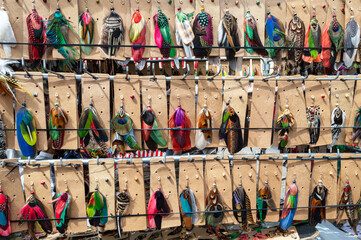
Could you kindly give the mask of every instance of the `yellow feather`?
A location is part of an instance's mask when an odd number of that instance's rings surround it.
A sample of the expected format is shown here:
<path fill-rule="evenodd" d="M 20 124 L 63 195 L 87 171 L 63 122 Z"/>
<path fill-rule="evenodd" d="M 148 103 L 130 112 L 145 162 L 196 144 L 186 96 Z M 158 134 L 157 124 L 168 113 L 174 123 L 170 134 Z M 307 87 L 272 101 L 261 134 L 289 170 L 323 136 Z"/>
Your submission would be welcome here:
<path fill-rule="evenodd" d="M 143 16 L 141 20 L 139 23 L 136 23 L 132 20 L 131 26 L 129 31 L 130 41 L 131 42 L 135 42 L 139 37 L 144 27 L 145 23 Z"/>

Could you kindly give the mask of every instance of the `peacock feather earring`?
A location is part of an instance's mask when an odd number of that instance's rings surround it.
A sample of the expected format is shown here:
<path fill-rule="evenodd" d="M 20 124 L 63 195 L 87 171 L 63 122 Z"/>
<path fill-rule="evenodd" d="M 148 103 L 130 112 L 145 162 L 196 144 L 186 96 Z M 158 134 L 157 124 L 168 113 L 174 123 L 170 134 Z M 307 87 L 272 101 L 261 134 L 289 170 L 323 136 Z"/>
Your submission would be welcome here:
<path fill-rule="evenodd" d="M 331 126 L 332 138 L 332 142 L 329 148 L 332 149 L 332 148 L 336 143 L 339 138 L 340 134 L 341 134 L 346 117 L 346 113 L 342 110 L 337 101 L 336 106 L 333 110 L 331 116 Z M 338 102 L 338 93 L 336 97 L 337 99 Z"/>
<path fill-rule="evenodd" d="M 0 182 L 0 236 L 5 237 L 9 236 L 11 234 L 10 215 L 10 198 L 6 195 L 4 194 L 2 189 L 1 186 L 1 180 Z M 0 116 L 0 121 L 1 119 L 1 114 Z"/>
<path fill-rule="evenodd" d="M 326 221 L 326 208 L 325 208 L 327 201 L 328 190 L 322 182 L 321 177 L 317 185 L 314 189 L 309 199 L 309 203 L 310 207 L 315 207 L 309 209 L 309 224 L 312 226 L 316 226 L 317 224 L 322 222 L 322 220 Z M 321 208 L 316 208 L 318 207 L 323 207 Z"/>
<path fill-rule="evenodd" d="M 155 42 L 164 58 L 171 58 L 175 57 L 176 53 L 176 49 L 171 46 L 174 46 L 170 31 L 168 19 L 166 15 L 162 12 L 161 8 L 159 8 L 157 13 L 155 14 L 153 18 L 155 28 L 154 39 L 155 37 Z"/>
<path fill-rule="evenodd" d="M 196 131 L 195 142 L 195 146 L 200 150 L 202 150 L 206 148 L 206 146 L 212 143 L 212 138 L 213 134 L 212 127 L 212 121 L 213 121 L 211 112 L 208 108 L 207 103 L 207 96 L 205 96 L 205 103 L 198 116 L 197 121 L 197 128 L 200 129 Z"/>
<path fill-rule="evenodd" d="M 201 11 L 195 18 L 193 25 L 193 32 L 195 36 L 193 41 L 194 47 L 194 55 L 198 58 L 206 58 L 211 54 L 213 42 L 213 37 L 212 18 L 209 14 L 204 11 L 204 7 L 202 5 Z M 208 47 L 210 48 L 205 48 Z"/>
<path fill-rule="evenodd" d="M 9 19 L 8 13 L 5 8 L 4 5 L 4 0 L 2 2 L 2 6 L 0 10 L 0 20 L 1 24 L 0 31 L 0 41 L 3 42 L 16 43 L 16 39 L 10 22 Z M 13 47 L 15 47 L 15 45 L 7 44 L 2 44 L 3 49 L 5 53 L 8 58 L 11 58 L 12 54 L 11 49 Z"/>
<path fill-rule="evenodd" d="M 286 146 L 288 142 L 288 135 L 290 130 L 291 130 L 295 123 L 295 120 L 293 114 L 290 112 L 288 104 L 287 104 L 284 111 L 280 114 L 278 118 L 276 123 L 277 131 L 279 131 L 279 135 L 281 139 L 281 140 L 278 147 L 282 151 Z"/>
<path fill-rule="evenodd" d="M 68 188 L 66 184 L 65 192 L 57 194 L 52 202 L 54 210 L 54 215 L 57 220 L 55 220 L 56 229 L 60 232 L 59 233 L 63 234 L 66 232 L 68 225 L 69 219 L 70 204 L 71 200 L 71 196 L 68 192 Z"/>
<path fill-rule="evenodd" d="M 181 193 L 179 197 L 180 207 L 182 216 L 183 226 L 186 226 L 185 227 L 187 231 L 191 231 L 192 230 L 194 225 L 198 220 L 198 215 L 197 210 L 198 212 L 195 196 L 193 192 L 189 187 L 189 179 L 187 175 L 186 180 L 186 184 L 185 188 Z"/>
<path fill-rule="evenodd" d="M 271 47 L 267 49 L 270 58 L 276 58 L 280 50 L 272 48 L 273 47 L 283 47 L 288 46 L 288 37 L 286 36 L 284 27 L 283 23 L 269 12 L 267 13 L 266 24 L 266 40 L 265 47 Z"/>
<path fill-rule="evenodd" d="M 272 197 L 272 194 L 271 189 L 268 184 L 268 178 L 266 175 L 266 180 L 263 187 L 257 192 L 257 219 L 262 222 L 266 219 L 268 210 L 266 209 L 270 208 L 272 212 L 273 211 L 276 211 L 276 206 Z"/>
<path fill-rule="evenodd" d="M 192 58 L 193 56 L 192 52 L 194 35 L 191 25 L 190 20 L 193 16 L 194 12 L 189 14 L 184 13 L 180 7 L 179 6 L 177 14 L 176 12 L 175 25 L 175 29 L 176 41 L 178 45 L 182 44 L 184 51 L 185 54 L 187 58 Z"/>
<path fill-rule="evenodd" d="M 37 141 L 36 125 L 35 120 L 35 119 L 31 113 L 26 107 L 26 103 L 24 102 L 22 107 L 17 111 L 16 118 L 16 127 L 17 131 L 16 133 L 19 147 L 23 156 L 27 157 L 31 157 L 31 158 L 35 156 L 35 145 Z"/>
<path fill-rule="evenodd" d="M 314 103 L 311 106 L 306 108 L 306 113 L 309 130 L 310 138 L 310 144 L 316 144 L 319 138 L 320 132 L 320 106 L 316 105 L 315 106 Z M 314 101 L 314 96 L 311 96 L 313 103 Z"/>
<path fill-rule="evenodd" d="M 131 21 L 131 25 L 129 31 L 129 37 L 130 41 L 132 44 L 132 56 L 133 60 L 137 63 L 138 62 L 142 59 L 145 49 L 144 47 L 140 47 L 146 45 L 146 20 L 140 12 L 139 9 L 139 5 L 134 13 L 133 13 Z M 137 0 L 138 6 L 139 4 L 139 0 Z"/>
<path fill-rule="evenodd" d="M 84 44 L 89 45 L 93 43 L 94 33 L 94 20 L 91 15 L 88 8 L 88 0 L 85 0 L 86 5 L 85 12 L 81 13 L 78 19 L 79 24 L 79 28 L 80 44 Z M 85 55 L 89 55 L 92 51 L 92 47 L 90 46 L 81 46 L 81 50 Z"/>
<path fill-rule="evenodd" d="M 63 130 L 68 121 L 67 116 L 63 109 L 59 106 L 58 100 L 58 96 L 56 96 L 56 100 L 55 105 L 50 111 L 49 114 L 49 124 L 50 132 L 49 130 L 50 137 L 52 141 L 52 145 L 53 149 L 57 149 L 58 150 L 62 148 L 64 139 L 64 135 L 65 131 Z"/>
<path fill-rule="evenodd" d="M 357 235 L 357 231 L 358 219 L 355 214 L 356 214 L 354 206 L 344 206 L 347 205 L 353 205 L 352 193 L 352 189 L 348 180 L 347 178 L 347 180 L 344 186 L 343 185 L 342 193 L 340 198 L 339 205 L 343 205 L 337 208 L 337 214 L 336 223 L 339 224 L 341 220 L 344 211 L 345 211 L 348 219 L 349 224 L 355 233 Z"/>
<path fill-rule="evenodd" d="M 340 48 L 342 47 L 344 38 L 344 31 L 341 25 L 337 20 L 336 11 L 334 7 L 334 14 L 330 23 L 330 25 L 328 31 L 331 42 L 331 46 L 334 48 L 331 51 L 330 66 L 332 67 L 334 64 L 336 60 L 337 54 Z M 356 30 L 357 29 L 353 30 L 356 31 Z"/>
<path fill-rule="evenodd" d="M 125 215 L 129 206 L 130 202 L 130 198 L 127 192 L 127 179 L 125 182 L 125 187 L 122 192 L 117 193 L 116 198 L 117 202 L 116 203 L 117 221 L 118 234 L 119 238 L 121 238 L 122 228 L 122 215 Z"/>
<path fill-rule="evenodd" d="M 288 191 L 287 189 L 286 195 L 284 200 L 284 204 L 281 215 L 280 220 L 280 226 L 283 230 L 287 230 L 291 225 L 296 211 L 298 198 L 298 187 L 296 184 L 296 180 L 294 179 L 292 184 L 290 185 Z"/>
<path fill-rule="evenodd" d="M 226 12 L 222 19 L 220 21 L 218 29 L 218 45 L 221 46 L 229 47 L 233 47 L 233 49 L 225 49 L 226 53 L 227 60 L 230 61 L 235 59 L 236 52 L 239 51 L 240 43 L 239 35 L 238 34 L 237 19 L 233 15 L 229 13 L 227 2 L 226 1 L 226 5 L 227 7 Z"/>
<path fill-rule="evenodd" d="M 91 226 L 95 227 L 104 228 L 106 223 L 108 222 L 108 216 L 107 201 L 105 197 L 98 189 L 98 184 L 97 182 L 94 192 L 90 192 L 89 195 L 89 200 L 88 202 L 86 211 L 89 218 L 89 222 Z"/>

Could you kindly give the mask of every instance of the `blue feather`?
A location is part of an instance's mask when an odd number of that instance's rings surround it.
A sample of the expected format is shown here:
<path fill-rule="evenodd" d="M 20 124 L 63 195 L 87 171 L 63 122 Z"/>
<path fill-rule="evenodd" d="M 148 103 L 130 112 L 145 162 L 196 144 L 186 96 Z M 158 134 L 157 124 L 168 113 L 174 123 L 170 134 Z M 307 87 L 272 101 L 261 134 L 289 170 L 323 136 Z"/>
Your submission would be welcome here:
<path fill-rule="evenodd" d="M 271 15 L 270 14 L 267 18 L 266 25 L 266 31 L 269 38 L 272 42 L 279 41 L 283 38 L 282 37 L 280 34 L 275 34 L 274 31 L 276 29 L 280 31 L 282 31 L 281 26 L 278 19 Z"/>
<path fill-rule="evenodd" d="M 188 217 L 192 217 L 192 213 L 191 213 L 192 211 L 191 206 L 190 206 L 188 201 L 184 199 L 183 192 L 180 196 L 181 201 L 181 205 L 183 212 Z"/>
<path fill-rule="evenodd" d="M 286 194 L 283 210 L 281 216 L 280 222 L 280 226 L 283 230 L 287 230 L 291 225 L 293 221 L 297 206 L 298 196 L 298 188 L 294 180 L 294 185 L 289 188 Z M 291 197 L 290 203 L 291 201 L 291 205 L 290 208 L 291 208 L 295 208 L 294 209 L 290 209 L 287 215 L 285 217 L 284 215 L 284 211 L 288 209 L 289 209 L 288 204 L 288 202 Z M 294 195 L 292 195 L 290 191 L 292 187 L 296 187 L 297 193 Z M 292 205 L 292 199 L 294 199 L 294 203 Z"/>
<path fill-rule="evenodd" d="M 8 221 L 3 211 L 0 211 L 0 226 L 6 226 L 8 222 Z"/>
<path fill-rule="evenodd" d="M 21 129 L 21 125 L 24 124 L 24 120 L 25 122 L 29 122 L 29 118 L 27 109 L 24 107 L 23 107 L 18 110 L 16 118 L 16 127 L 18 144 L 20 149 L 23 156 L 28 157 L 34 157 L 35 155 L 35 151 L 34 146 L 29 145 L 25 140 L 22 134 Z M 30 127 L 33 132 L 34 129 L 31 123 L 30 126 Z"/>

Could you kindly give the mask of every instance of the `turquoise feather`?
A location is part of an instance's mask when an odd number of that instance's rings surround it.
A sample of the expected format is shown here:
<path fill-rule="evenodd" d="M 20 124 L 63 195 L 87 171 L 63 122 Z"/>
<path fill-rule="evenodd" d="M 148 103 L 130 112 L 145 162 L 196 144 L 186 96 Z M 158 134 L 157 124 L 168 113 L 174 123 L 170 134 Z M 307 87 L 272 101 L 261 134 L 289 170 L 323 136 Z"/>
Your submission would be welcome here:
<path fill-rule="evenodd" d="M 182 209 L 186 216 L 188 217 L 192 217 L 192 209 L 188 201 L 189 200 L 184 199 L 183 192 L 180 196 L 181 204 Z"/>

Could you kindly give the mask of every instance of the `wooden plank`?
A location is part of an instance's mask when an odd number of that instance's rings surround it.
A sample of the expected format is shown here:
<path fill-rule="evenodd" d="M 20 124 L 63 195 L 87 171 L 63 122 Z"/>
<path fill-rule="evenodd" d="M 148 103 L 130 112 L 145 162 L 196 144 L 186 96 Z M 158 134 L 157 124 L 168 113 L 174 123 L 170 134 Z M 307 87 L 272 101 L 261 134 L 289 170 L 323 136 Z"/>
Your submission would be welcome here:
<path fill-rule="evenodd" d="M 120 164 L 118 161 L 118 166 L 119 188 L 122 192 L 126 186 L 127 190 L 127 194 L 129 195 L 131 201 L 126 212 L 126 214 L 132 215 L 139 214 L 139 215 L 146 214 L 146 200 L 144 183 L 143 164 L 142 159 L 136 159 L 138 160 L 133 160 L 133 164 Z M 122 229 L 124 232 L 139 231 L 143 230 L 147 228 L 147 216 L 137 216 L 135 217 L 126 217 L 122 218 Z"/>
<path fill-rule="evenodd" d="M 142 101 L 143 111 L 148 107 L 146 106 L 151 105 L 151 108 L 154 112 L 156 116 L 156 120 L 158 125 L 158 128 L 163 129 L 168 127 L 167 95 L 166 82 L 165 76 L 158 76 L 156 81 L 151 81 L 152 77 L 141 77 Z M 168 130 L 161 130 L 163 135 L 164 139 L 168 139 Z M 144 149 L 148 149 L 144 141 Z M 161 145 L 157 147 L 162 148 Z"/>
<path fill-rule="evenodd" d="M 232 206 L 232 185 L 231 180 L 229 160 L 213 160 L 215 157 L 210 155 L 206 157 L 205 172 L 206 188 L 206 194 L 208 195 L 210 190 L 213 186 L 214 182 L 221 196 L 223 202 L 223 206 L 224 210 L 229 210 L 233 209 Z M 223 224 L 232 223 L 236 221 L 234 218 L 233 213 L 228 211 L 224 213 L 224 217 L 222 221 Z"/>
<path fill-rule="evenodd" d="M 133 121 L 133 129 L 141 129 L 141 122 L 140 113 L 141 109 L 140 86 L 139 76 L 130 76 L 130 80 L 126 80 L 125 77 L 127 75 L 115 75 L 114 78 L 114 92 L 113 115 L 119 111 L 121 105 L 123 105 L 124 109 L 129 115 Z M 141 146 L 141 131 L 135 130 L 134 132 L 139 146 Z M 126 150 L 130 150 L 129 146 L 126 146 Z M 130 98 L 133 94 L 134 98 Z"/>
<path fill-rule="evenodd" d="M 188 188 L 192 190 L 195 196 L 198 211 L 205 211 L 205 197 L 206 193 L 205 192 L 202 157 L 192 157 L 193 162 L 187 162 L 188 158 L 184 157 L 180 158 L 179 165 L 179 177 L 178 182 L 179 180 L 178 188 L 179 196 L 185 188 L 188 182 Z M 205 224 L 201 222 L 201 215 L 203 214 L 198 214 L 199 220 L 194 224 L 197 226 Z"/>
<path fill-rule="evenodd" d="M 11 166 L 4 166 L 4 168 L 0 168 L 0 183 L 1 189 L 5 195 L 9 196 L 10 204 L 10 220 L 15 220 L 19 219 L 19 214 L 18 216 L 19 211 L 25 204 L 24 194 L 22 185 L 20 177 L 19 168 L 12 170 L 15 167 Z M 28 224 L 21 224 L 21 225 L 16 222 L 11 222 L 10 224 L 11 228 L 11 232 L 14 233 L 24 231 L 28 229 Z M 17 159 L 8 159 L 3 161 L 7 163 L 18 163 Z"/>
<path fill-rule="evenodd" d="M 97 112 L 98 117 L 101 125 L 104 129 L 110 129 L 110 84 L 109 75 L 103 74 L 97 74 L 98 80 L 95 80 L 85 75 L 82 76 L 82 112 L 92 102 L 94 107 Z M 110 147 L 111 143 L 110 138 L 106 144 L 107 147 Z M 106 130 L 106 133 L 109 139 L 110 136 L 110 130 Z"/>
<path fill-rule="evenodd" d="M 331 126 L 330 119 L 330 96 L 329 87 L 330 81 L 324 80 L 322 81 L 306 81 L 305 86 L 306 106 L 309 107 L 314 104 L 320 106 L 320 125 L 321 123 L 320 131 L 320 135 L 319 139 L 316 144 L 311 146 L 318 146 L 327 145 L 332 142 L 332 136 L 330 126 Z"/>
<path fill-rule="evenodd" d="M 175 170 L 175 166 L 173 161 L 166 163 L 161 162 L 162 159 L 151 159 L 150 170 L 150 194 L 152 195 L 154 191 L 158 190 L 160 186 L 162 191 L 170 208 L 171 213 L 179 213 L 179 204 L 177 186 L 176 175 Z M 162 224 L 161 228 L 163 229 L 171 227 L 178 227 L 181 223 L 179 214 L 171 214 L 162 219 Z"/>
<path fill-rule="evenodd" d="M 58 101 L 59 106 L 66 112 L 68 122 L 65 126 L 66 129 L 78 129 L 78 111 L 76 79 L 74 74 L 68 74 L 65 79 L 59 79 L 58 77 L 50 75 L 48 76 L 48 80 L 49 102 L 50 108 L 54 107 Z M 64 141 L 62 149 L 77 149 L 78 145 L 77 130 L 66 130 L 64 137 Z"/>
<path fill-rule="evenodd" d="M 73 165 L 67 167 L 61 166 L 59 161 L 54 162 L 55 172 L 55 182 L 56 186 L 57 194 L 62 193 L 67 189 L 71 197 L 69 216 L 70 218 L 81 217 L 86 217 L 86 206 L 85 193 L 84 182 L 83 165 L 82 161 L 63 161 L 63 164 L 71 163 Z M 86 221 L 83 219 L 73 219 L 69 221 L 67 231 L 72 233 L 83 232 L 87 231 L 88 229 Z M 76 164 L 77 168 L 73 166 Z"/>
<path fill-rule="evenodd" d="M 252 97 L 251 108 L 250 131 L 249 129 L 248 147 L 256 147 L 267 148 L 271 146 L 272 129 L 273 117 L 275 98 L 275 81 L 270 81 L 264 82 L 259 78 L 255 78 Z"/>
<path fill-rule="evenodd" d="M 103 164 L 97 164 L 97 160 L 89 160 L 89 176 L 91 176 L 89 179 L 89 186 L 90 192 L 93 192 L 97 186 L 99 191 L 105 196 L 107 203 L 108 211 L 108 215 L 115 215 L 115 180 L 114 176 L 115 172 L 114 167 L 114 159 L 104 159 L 100 160 Z M 113 230 L 117 229 L 116 220 L 115 218 L 108 218 L 108 221 L 105 226 L 103 230 Z"/>
<path fill-rule="evenodd" d="M 220 128 L 222 121 L 222 112 L 223 114 L 222 106 L 222 102 L 220 101 L 222 97 L 222 78 L 216 78 L 212 81 L 208 81 L 205 77 L 199 77 L 198 84 L 197 106 L 196 115 L 198 120 L 198 116 L 204 107 L 205 103 L 207 104 L 207 108 L 211 111 L 212 121 L 212 128 Z M 220 142 L 218 132 L 217 130 L 214 130 L 212 136 L 212 143 L 206 146 L 209 147 L 218 147 Z"/>
<path fill-rule="evenodd" d="M 309 207 L 310 188 L 310 184 L 309 179 L 311 176 L 311 161 L 303 160 L 295 160 L 287 162 L 287 172 L 286 185 L 285 194 L 289 188 L 292 184 L 295 179 L 298 188 L 298 194 L 297 207 Z M 308 218 L 308 208 L 301 208 L 297 209 L 293 220 L 303 220 Z"/>
<path fill-rule="evenodd" d="M 13 97 L 5 94 L 0 94 L 0 113 L 2 121 L 4 125 L 3 128 L 6 129 L 14 129 L 14 130 L 10 131 L 11 130 L 5 131 L 6 139 L 6 145 L 7 149 L 15 149 L 16 144 L 15 143 L 15 119 L 14 106 L 13 107 L 14 102 Z"/>

